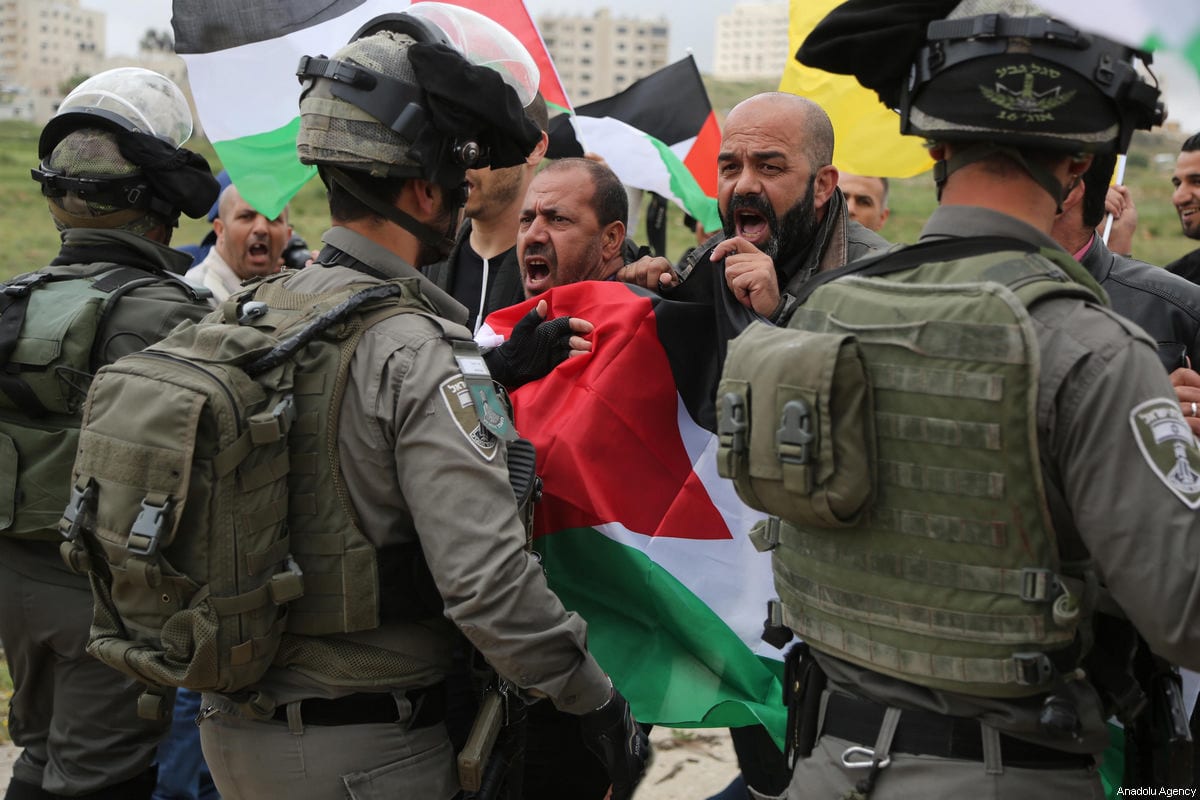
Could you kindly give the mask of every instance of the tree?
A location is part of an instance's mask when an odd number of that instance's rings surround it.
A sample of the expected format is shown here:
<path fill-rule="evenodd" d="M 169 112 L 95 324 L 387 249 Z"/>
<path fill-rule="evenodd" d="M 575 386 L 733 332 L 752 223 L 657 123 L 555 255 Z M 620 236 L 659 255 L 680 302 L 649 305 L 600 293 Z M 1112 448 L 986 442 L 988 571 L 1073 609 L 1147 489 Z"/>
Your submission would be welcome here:
<path fill-rule="evenodd" d="M 144 52 L 174 52 L 174 44 L 173 37 L 170 31 L 164 30 L 161 31 L 150 28 L 145 31 L 139 43 L 139 49 Z"/>
<path fill-rule="evenodd" d="M 60 96 L 64 97 L 72 91 L 91 76 L 86 73 L 76 73 L 60 82 L 57 86 Z"/>

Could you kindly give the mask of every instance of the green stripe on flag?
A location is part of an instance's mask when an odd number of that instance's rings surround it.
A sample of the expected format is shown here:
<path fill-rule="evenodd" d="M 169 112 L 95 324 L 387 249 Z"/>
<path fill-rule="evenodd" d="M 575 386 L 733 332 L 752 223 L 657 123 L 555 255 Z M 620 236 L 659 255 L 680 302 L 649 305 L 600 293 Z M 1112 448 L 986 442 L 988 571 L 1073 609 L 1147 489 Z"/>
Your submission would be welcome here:
<path fill-rule="evenodd" d="M 575 113 L 571 109 L 548 100 L 545 101 L 550 116 L 560 113 L 571 114 Z"/>
<path fill-rule="evenodd" d="M 566 606 L 588 620 L 588 648 L 629 701 L 638 720 L 676 727 L 737 727 L 763 723 L 782 749 L 787 714 L 781 699 L 782 663 L 757 657 L 715 613 L 680 582 L 641 551 L 614 541 L 593 528 L 564 530 L 538 539 L 534 545 L 542 555 L 548 582 Z"/>
<path fill-rule="evenodd" d="M 1200 76 L 1200 31 L 1198 31 L 1183 49 L 1182 53 L 1196 71 L 1198 76 Z"/>
<path fill-rule="evenodd" d="M 261 134 L 212 143 L 218 155 L 243 198 L 261 213 L 270 218 L 276 217 L 299 190 L 316 172 L 315 167 L 303 165 L 299 160 L 296 151 L 296 141 L 301 119 L 297 117 L 287 125 Z"/>
<path fill-rule="evenodd" d="M 673 151 L 665 143 L 652 136 L 646 136 L 658 151 L 669 174 L 670 185 L 672 192 L 682 203 L 692 217 L 698 220 L 705 231 L 716 231 L 722 228 L 717 200 L 706 195 L 690 171 Z"/>

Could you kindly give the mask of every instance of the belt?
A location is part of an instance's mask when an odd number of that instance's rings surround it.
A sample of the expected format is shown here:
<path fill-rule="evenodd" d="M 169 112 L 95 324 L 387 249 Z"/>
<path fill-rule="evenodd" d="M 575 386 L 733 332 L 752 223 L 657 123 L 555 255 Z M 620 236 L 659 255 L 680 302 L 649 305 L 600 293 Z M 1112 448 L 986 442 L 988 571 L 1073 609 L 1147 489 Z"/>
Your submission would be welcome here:
<path fill-rule="evenodd" d="M 919 710 L 903 709 L 889 751 L 980 762 L 984 760 L 980 722 L 976 720 Z M 887 706 L 862 698 L 833 693 L 828 698 L 822 733 L 872 747 L 882 724 Z M 1095 762 L 1091 755 L 1065 752 L 1031 743 L 999 733 L 1002 764 L 1017 768 L 1050 770 L 1089 768 Z"/>
<path fill-rule="evenodd" d="M 390 693 L 357 693 L 334 699 L 310 698 L 299 701 L 301 722 L 311 725 L 332 726 L 398 722 L 400 718 L 399 709 Z M 444 721 L 446 713 L 446 695 L 444 682 L 432 686 L 409 690 L 404 693 L 413 710 L 410 728 L 417 729 L 431 726 Z M 288 703 L 277 707 L 273 715 L 274 720 L 287 721 Z"/>

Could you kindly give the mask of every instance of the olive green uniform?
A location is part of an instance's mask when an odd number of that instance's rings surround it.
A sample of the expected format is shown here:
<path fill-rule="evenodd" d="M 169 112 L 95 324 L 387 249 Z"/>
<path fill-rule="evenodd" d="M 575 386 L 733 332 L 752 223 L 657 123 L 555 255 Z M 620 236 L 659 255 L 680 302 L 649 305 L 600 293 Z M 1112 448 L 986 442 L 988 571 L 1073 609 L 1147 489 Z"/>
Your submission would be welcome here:
<path fill-rule="evenodd" d="M 343 797 L 449 798 L 458 790 L 450 744 L 442 721 L 413 724 L 412 689 L 437 685 L 449 670 L 453 645 L 460 629 L 498 672 L 522 688 L 547 694 L 561 710 L 582 714 L 606 702 L 610 683 L 586 650 L 584 620 L 565 611 L 528 552 L 508 478 L 503 443 L 482 443 L 468 435 L 478 420 L 473 406 L 463 406 L 452 389 L 462 378 L 441 325 L 422 314 L 402 314 L 377 324 L 365 333 L 354 354 L 340 415 L 338 445 L 351 503 L 363 532 L 377 548 L 418 541 L 444 603 L 444 615 L 418 623 L 394 622 L 342 638 L 402 655 L 411 666 L 406 678 L 386 687 L 356 685 L 353 674 L 342 684 L 311 678 L 301 666 L 271 669 L 257 687 L 286 709 L 286 719 L 253 720 L 226 698 L 205 694 L 201 726 L 203 747 L 218 787 L 225 798 L 287 797 L 291 800 Z M 416 277 L 420 274 L 393 254 L 348 229 L 335 227 L 323 236 L 327 246 L 318 265 L 302 271 L 287 282 L 292 291 L 317 293 L 364 280 L 366 270 L 386 277 Z M 397 706 L 397 722 L 379 723 L 305 724 L 301 699 L 346 697 L 378 691 L 380 704 Z M 423 278 L 422 289 L 441 315 L 461 325 L 466 310 Z M 340 264 L 359 264 L 358 269 L 328 265 L 331 252 Z M 382 592 L 397 576 L 380 573 Z"/>
<path fill-rule="evenodd" d="M 137 718 L 135 711 L 141 686 L 86 654 L 85 649 L 92 617 L 92 596 L 87 577 L 68 571 L 59 554 L 59 542 L 52 540 L 21 540 L 0 536 L 0 635 L 14 686 L 9 722 L 13 742 L 24 749 L 12 768 L 14 777 L 52 793 L 76 796 L 120 784 L 151 768 L 164 725 Z M 158 341 L 184 320 L 197 320 L 210 310 L 206 301 L 186 303 L 180 289 L 159 284 L 136 288 L 117 302 L 99 336 L 101 365 Z M 62 253 L 54 264 L 73 265 L 84 255 L 160 273 L 177 273 L 188 264 L 189 256 L 124 231 L 71 229 L 64 232 Z M 80 275 L 95 271 L 91 264 L 79 263 Z M 69 469 L 61 479 L 70 482 Z"/>
<path fill-rule="evenodd" d="M 1038 442 L 1052 518 L 1064 561 L 1090 556 L 1113 598 L 1154 650 L 1172 662 L 1194 669 L 1200 664 L 1200 521 L 1194 508 L 1200 497 L 1177 495 L 1144 455 L 1135 433 L 1134 408 L 1158 398 L 1177 408 L 1176 398 L 1156 356 L 1153 342 L 1136 326 L 1104 308 L 1075 299 L 1051 298 L 1030 309 L 1040 356 L 1036 409 Z M 984 755 L 996 744 L 995 732 L 1063 752 L 1098 756 L 1108 745 L 1107 725 L 1099 696 L 1089 680 L 1071 681 L 1064 692 L 1077 711 L 1081 731 L 1075 739 L 1050 736 L 1038 725 L 1043 699 L 995 700 L 927 689 L 817 652 L 817 659 L 828 677 L 828 689 L 901 710 L 898 726 L 904 726 L 904 708 L 980 721 Z M 1026 769 L 1003 765 L 997 752 L 978 762 L 891 751 L 891 764 L 879 773 L 871 798 L 956 797 L 970 794 L 991 797 L 1103 797 L 1096 767 Z M 847 748 L 877 744 L 822 735 L 810 757 L 798 760 L 786 798 L 844 797 L 867 772 L 842 766 L 841 759 Z M 941 207 L 931 216 L 921 238 L 994 235 L 1017 238 L 1044 247 L 1057 248 L 1048 236 L 1006 215 L 975 207 Z"/>

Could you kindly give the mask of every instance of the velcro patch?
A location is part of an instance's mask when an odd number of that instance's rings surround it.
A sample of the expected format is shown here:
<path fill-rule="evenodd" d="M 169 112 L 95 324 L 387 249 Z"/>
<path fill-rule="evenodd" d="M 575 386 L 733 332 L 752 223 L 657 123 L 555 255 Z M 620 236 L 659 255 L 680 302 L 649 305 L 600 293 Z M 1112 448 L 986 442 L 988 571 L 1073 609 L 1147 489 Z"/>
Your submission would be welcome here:
<path fill-rule="evenodd" d="M 445 380 L 440 387 L 442 399 L 463 436 L 468 440 L 483 457 L 489 461 L 493 460 L 497 450 L 498 439 L 482 424 L 466 380 L 461 375 Z"/>
<path fill-rule="evenodd" d="M 1194 510 L 1200 507 L 1200 449 L 1175 399 L 1158 398 L 1141 403 L 1130 412 L 1130 422 L 1137 442 L 1147 463 L 1164 484 L 1188 507 Z"/>

